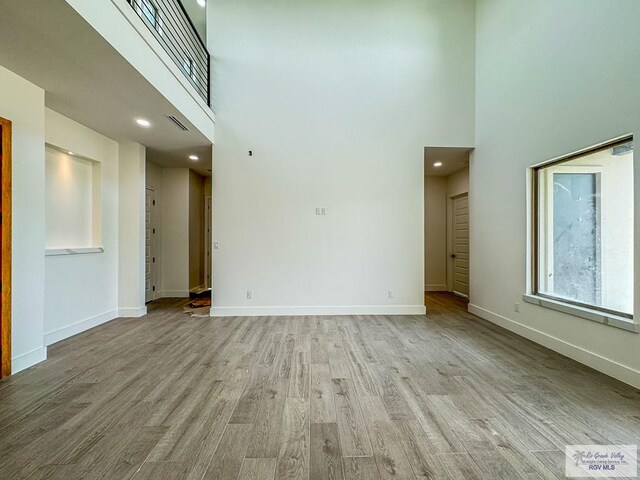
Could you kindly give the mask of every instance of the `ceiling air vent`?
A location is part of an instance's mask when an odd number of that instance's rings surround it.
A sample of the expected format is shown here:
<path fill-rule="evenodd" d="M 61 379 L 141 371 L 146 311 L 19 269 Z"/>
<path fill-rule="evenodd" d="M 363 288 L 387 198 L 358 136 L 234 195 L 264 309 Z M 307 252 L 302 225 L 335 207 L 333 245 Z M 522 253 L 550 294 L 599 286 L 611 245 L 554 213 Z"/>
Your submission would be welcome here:
<path fill-rule="evenodd" d="M 172 122 L 179 128 L 184 131 L 189 131 L 189 130 L 179 119 L 172 115 L 167 115 L 167 118 Z"/>

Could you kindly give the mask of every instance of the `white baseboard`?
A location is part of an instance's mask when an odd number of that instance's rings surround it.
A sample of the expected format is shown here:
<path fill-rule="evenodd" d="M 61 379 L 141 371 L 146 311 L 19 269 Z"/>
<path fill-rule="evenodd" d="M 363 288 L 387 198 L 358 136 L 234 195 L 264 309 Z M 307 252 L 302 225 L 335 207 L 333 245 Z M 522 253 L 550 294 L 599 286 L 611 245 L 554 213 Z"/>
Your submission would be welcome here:
<path fill-rule="evenodd" d="M 425 292 L 444 291 L 448 291 L 448 286 L 445 284 L 428 284 L 423 288 L 425 288 Z"/>
<path fill-rule="evenodd" d="M 12 359 L 12 369 L 11 373 L 15 374 L 32 366 L 43 361 L 47 358 L 47 347 L 41 347 L 31 351 L 13 358 Z"/>
<path fill-rule="evenodd" d="M 191 293 L 187 290 L 183 290 L 185 291 L 179 290 L 174 291 L 172 290 L 168 290 L 166 291 L 162 291 L 161 293 L 161 297 L 164 298 L 189 298 L 190 294 Z"/>
<path fill-rule="evenodd" d="M 500 326 L 532 341 L 564 355 L 603 373 L 630 385 L 636 388 L 640 388 L 640 371 L 634 369 L 592 352 L 540 331 L 524 325 L 470 303 L 468 307 L 469 312 Z"/>
<path fill-rule="evenodd" d="M 47 346 L 85 331 L 114 319 L 118 317 L 118 310 L 113 310 L 97 315 L 81 321 L 44 334 L 44 343 Z"/>
<path fill-rule="evenodd" d="M 317 315 L 321 316 L 332 315 L 426 315 L 426 309 L 424 305 L 386 305 L 384 306 L 353 306 L 293 307 L 280 306 L 270 307 L 213 307 L 211 310 L 211 316 L 216 317 L 241 316 L 298 316 Z"/>
<path fill-rule="evenodd" d="M 118 317 L 125 318 L 135 318 L 143 316 L 147 314 L 147 306 L 142 307 L 126 308 L 120 308 L 118 311 Z"/>

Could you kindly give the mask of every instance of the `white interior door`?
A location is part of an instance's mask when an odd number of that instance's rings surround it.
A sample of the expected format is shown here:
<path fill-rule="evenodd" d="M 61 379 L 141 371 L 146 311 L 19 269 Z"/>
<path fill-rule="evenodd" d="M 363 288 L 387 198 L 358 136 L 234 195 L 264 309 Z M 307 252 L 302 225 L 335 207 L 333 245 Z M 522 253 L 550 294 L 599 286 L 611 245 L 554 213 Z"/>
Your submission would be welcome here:
<path fill-rule="evenodd" d="M 154 300 L 156 287 L 155 285 L 156 281 L 155 236 L 156 234 L 154 222 L 155 217 L 154 213 L 155 207 L 155 191 L 147 187 L 145 199 L 145 288 L 145 301 L 148 302 Z"/>
<path fill-rule="evenodd" d="M 452 247 L 453 289 L 454 292 L 465 296 L 469 296 L 469 220 L 468 193 L 452 198 Z"/>

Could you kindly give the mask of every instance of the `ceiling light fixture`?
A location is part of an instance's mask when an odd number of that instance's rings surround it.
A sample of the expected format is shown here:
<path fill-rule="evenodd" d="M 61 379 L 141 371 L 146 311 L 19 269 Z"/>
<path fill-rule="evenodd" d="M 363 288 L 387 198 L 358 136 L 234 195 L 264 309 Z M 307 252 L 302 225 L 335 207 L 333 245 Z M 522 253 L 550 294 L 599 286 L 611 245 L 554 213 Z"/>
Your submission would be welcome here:
<path fill-rule="evenodd" d="M 190 154 L 189 159 L 195 161 L 199 160 L 199 157 L 195 155 L 191 155 Z"/>
<path fill-rule="evenodd" d="M 197 2 L 201 7 L 205 7 L 206 5 L 206 0 L 197 0 Z"/>
<path fill-rule="evenodd" d="M 442 162 L 436 162 L 432 165 L 437 168 L 438 168 L 442 166 L 443 165 Z"/>
<path fill-rule="evenodd" d="M 74 154 L 72 151 L 68 151 L 69 156 L 70 155 L 74 155 Z"/>
<path fill-rule="evenodd" d="M 143 127 L 150 127 L 150 125 L 151 125 L 149 121 L 144 119 L 137 119 L 136 122 L 139 125 Z"/>

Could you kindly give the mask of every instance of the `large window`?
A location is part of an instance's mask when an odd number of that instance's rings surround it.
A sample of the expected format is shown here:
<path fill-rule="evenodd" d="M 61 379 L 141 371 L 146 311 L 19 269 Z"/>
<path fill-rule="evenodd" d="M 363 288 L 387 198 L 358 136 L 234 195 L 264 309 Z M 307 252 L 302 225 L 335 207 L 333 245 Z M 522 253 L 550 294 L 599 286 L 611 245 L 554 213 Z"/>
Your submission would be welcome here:
<path fill-rule="evenodd" d="M 634 226 L 633 201 L 633 138 L 626 138 L 545 164 L 534 169 L 534 204 L 533 293 L 557 301 L 627 318 L 633 318 L 634 291 L 633 280 L 633 230 Z"/>

